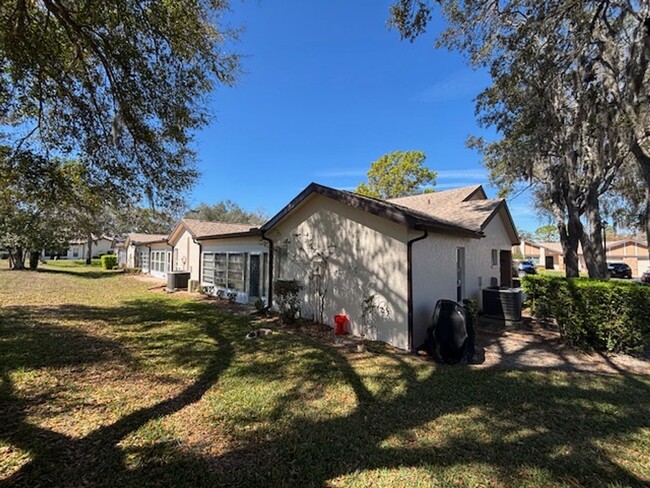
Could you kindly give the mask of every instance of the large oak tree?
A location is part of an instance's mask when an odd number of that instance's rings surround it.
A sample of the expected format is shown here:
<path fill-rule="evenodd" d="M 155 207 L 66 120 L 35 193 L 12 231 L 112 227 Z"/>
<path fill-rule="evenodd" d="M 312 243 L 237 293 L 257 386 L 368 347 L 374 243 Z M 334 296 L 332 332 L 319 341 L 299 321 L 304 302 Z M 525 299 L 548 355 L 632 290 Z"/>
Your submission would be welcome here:
<path fill-rule="evenodd" d="M 238 69 L 238 56 L 226 50 L 229 39 L 236 37 L 237 31 L 223 25 L 223 14 L 228 8 L 227 0 L 3 0 L 0 4 L 0 120 L 3 142 L 15 155 L 26 150 L 43 158 L 72 157 L 83 162 L 97 182 L 110 180 L 131 200 L 145 199 L 162 204 L 172 203 L 197 177 L 191 145 L 193 133 L 209 120 L 206 96 L 218 85 L 232 85 Z"/>

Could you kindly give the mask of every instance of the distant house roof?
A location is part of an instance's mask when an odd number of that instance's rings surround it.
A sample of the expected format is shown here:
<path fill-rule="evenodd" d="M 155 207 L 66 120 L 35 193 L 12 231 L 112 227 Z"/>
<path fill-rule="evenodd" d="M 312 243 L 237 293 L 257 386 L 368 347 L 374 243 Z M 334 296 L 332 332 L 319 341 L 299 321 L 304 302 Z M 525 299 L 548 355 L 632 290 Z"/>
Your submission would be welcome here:
<path fill-rule="evenodd" d="M 502 210 L 511 224 L 511 238 L 514 243 L 518 242 L 517 233 L 504 200 L 487 200 L 481 185 L 388 200 L 383 200 L 369 197 L 343 190 L 338 190 L 315 183 L 312 183 L 262 227 L 262 231 L 269 230 L 297 207 L 308 197 L 315 193 L 336 200 L 349 206 L 359 208 L 367 212 L 411 228 L 456 234 L 479 238 L 483 236 L 483 230 L 492 217 Z"/>
<path fill-rule="evenodd" d="M 169 236 L 169 241 L 174 243 L 182 233 L 183 230 L 187 230 L 193 237 L 198 240 L 224 237 L 228 237 L 252 235 L 259 233 L 259 229 L 248 224 L 220 222 L 215 222 L 193 219 L 182 218 L 178 223 Z"/>
<path fill-rule="evenodd" d="M 125 247 L 130 244 L 137 245 L 142 245 L 163 242 L 167 241 L 167 235 L 159 234 L 130 233 L 129 233 L 125 242 Z"/>
<path fill-rule="evenodd" d="M 648 249 L 648 244 L 642 240 L 633 238 L 627 238 L 615 240 L 610 241 L 608 237 L 607 244 L 607 248 L 610 249 L 622 246 L 626 244 L 635 244 L 644 248 Z"/>
<path fill-rule="evenodd" d="M 106 235 L 99 236 L 92 234 L 91 236 L 93 241 L 95 242 L 99 240 L 104 239 L 108 240 L 112 242 L 115 241 L 113 237 L 104 236 Z M 68 242 L 71 244 L 86 244 L 88 241 L 87 237 L 80 237 L 82 238 L 73 239 Z"/>

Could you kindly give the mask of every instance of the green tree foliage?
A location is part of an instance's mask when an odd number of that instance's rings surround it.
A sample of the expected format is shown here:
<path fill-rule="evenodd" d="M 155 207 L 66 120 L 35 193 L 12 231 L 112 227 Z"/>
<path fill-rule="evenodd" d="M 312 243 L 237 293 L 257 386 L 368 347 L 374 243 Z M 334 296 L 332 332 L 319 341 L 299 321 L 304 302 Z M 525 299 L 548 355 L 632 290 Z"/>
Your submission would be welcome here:
<path fill-rule="evenodd" d="M 112 229 L 111 233 L 115 235 L 125 235 L 132 232 L 151 234 L 168 234 L 176 222 L 180 217 L 172 211 L 164 211 L 136 205 L 129 205 L 121 207 L 112 210 L 113 215 L 112 222 Z"/>
<path fill-rule="evenodd" d="M 436 182 L 437 173 L 424 166 L 426 155 L 420 151 L 396 151 L 380 157 L 377 161 L 372 163 L 367 175 L 368 181 L 358 185 L 355 191 L 360 194 L 376 198 L 385 199 L 394 198 L 418 194 L 425 192 L 431 192 Z"/>
<path fill-rule="evenodd" d="M 114 180 L 135 202 L 145 197 L 162 204 L 171 202 L 196 179 L 194 155 L 189 146 L 193 133 L 208 121 L 205 96 L 217 85 L 232 85 L 238 68 L 238 57 L 226 51 L 224 44 L 238 33 L 220 25 L 221 14 L 228 8 L 228 0 L 91 0 L 83 2 L 5 0 L 0 3 L 0 112 L 5 130 L 3 142 L 17 152 L 23 148 L 40 157 L 79 157 L 95 181 Z"/>
<path fill-rule="evenodd" d="M 44 249 L 67 248 L 67 242 L 73 235 L 70 218 L 70 210 L 75 204 L 73 185 L 75 166 L 61 160 L 44 158 L 34 153 L 23 151 L 17 153 L 6 147 L 0 147 L 0 247 L 9 251 L 11 269 L 24 269 L 26 256 L 30 256 L 30 268 L 35 268 L 39 261 L 32 256 L 37 256 Z"/>
<path fill-rule="evenodd" d="M 534 236 L 534 240 L 537 242 L 559 242 L 560 239 L 558 230 L 556 226 L 552 225 L 545 225 L 536 229 Z"/>
<path fill-rule="evenodd" d="M 238 223 L 256 225 L 262 225 L 268 218 L 263 210 L 252 211 L 247 211 L 231 200 L 225 200 L 212 205 L 202 203 L 185 214 L 185 218 L 195 219 L 216 222 Z"/>
<path fill-rule="evenodd" d="M 438 44 L 465 52 L 474 66 L 489 67 L 493 84 L 478 97 L 477 108 L 481 123 L 497 128 L 502 139 L 488 143 L 472 139 L 471 144 L 482 152 L 494 182 L 506 192 L 519 184 L 532 185 L 539 206 L 554 216 L 566 252 L 567 274 L 577 275 L 577 245 L 582 243 L 590 276 L 606 276 L 602 235 L 601 200 L 614 186 L 616 179 L 634 155 L 638 172 L 650 190 L 650 157 L 650 144 L 646 128 L 650 126 L 650 7 L 647 2 L 593 0 L 588 2 L 511 0 L 503 2 L 440 0 L 441 10 L 449 25 L 438 39 Z M 412 40 L 424 32 L 431 17 L 433 1 L 397 0 L 391 9 L 391 25 L 399 30 L 403 38 Z M 581 223 L 584 216 L 590 222 L 587 229 Z"/>

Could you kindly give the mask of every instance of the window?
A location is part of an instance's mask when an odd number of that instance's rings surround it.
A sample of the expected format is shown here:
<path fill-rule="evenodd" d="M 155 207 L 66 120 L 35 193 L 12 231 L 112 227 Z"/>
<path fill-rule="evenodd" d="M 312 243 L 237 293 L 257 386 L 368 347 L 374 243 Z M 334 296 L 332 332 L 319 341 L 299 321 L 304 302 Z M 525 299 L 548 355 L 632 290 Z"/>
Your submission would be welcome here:
<path fill-rule="evenodd" d="M 141 266 L 142 271 L 146 273 L 147 272 L 149 272 L 149 253 L 146 251 L 141 251 L 139 254 Z"/>
<path fill-rule="evenodd" d="M 214 284 L 214 275 L 215 253 L 204 253 L 203 260 L 202 281 L 206 283 Z"/>
<path fill-rule="evenodd" d="M 261 274 L 262 288 L 261 286 L 262 292 L 262 296 L 268 296 L 268 280 L 265 278 L 268 276 L 269 262 L 269 254 L 265 252 L 263 254 Z"/>
<path fill-rule="evenodd" d="M 245 291 L 244 282 L 245 258 L 245 254 L 241 253 L 236 254 L 228 254 L 227 265 L 227 276 L 228 288 L 234 289 L 240 291 Z"/>
<path fill-rule="evenodd" d="M 152 271 L 161 272 L 165 272 L 165 257 L 166 251 L 152 251 L 151 256 L 151 263 Z"/>
<path fill-rule="evenodd" d="M 491 259 L 493 268 L 494 267 L 498 266 L 498 250 L 496 249 L 492 249 L 491 254 Z"/>
<path fill-rule="evenodd" d="M 215 254 L 215 263 L 214 280 L 214 284 L 225 287 L 227 286 L 227 254 L 223 253 Z"/>
<path fill-rule="evenodd" d="M 218 253 L 204 252 L 202 262 L 202 281 L 208 283 L 239 291 L 246 291 L 245 283 L 246 273 L 247 253 Z"/>

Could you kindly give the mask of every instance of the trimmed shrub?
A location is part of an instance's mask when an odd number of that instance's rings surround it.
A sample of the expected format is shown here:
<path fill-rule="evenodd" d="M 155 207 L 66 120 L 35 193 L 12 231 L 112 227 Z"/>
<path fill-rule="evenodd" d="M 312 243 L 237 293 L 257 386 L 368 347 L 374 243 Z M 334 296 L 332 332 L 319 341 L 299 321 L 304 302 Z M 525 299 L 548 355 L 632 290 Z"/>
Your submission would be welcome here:
<path fill-rule="evenodd" d="M 102 268 L 105 270 L 110 270 L 114 269 L 117 265 L 117 255 L 108 254 L 107 255 L 103 255 L 100 259 Z"/>
<path fill-rule="evenodd" d="M 641 352 L 650 345 L 650 287 L 630 282 L 539 276 L 526 276 L 522 281 L 522 286 L 528 297 L 528 303 L 533 314 L 539 317 L 554 318 L 557 322 L 564 340 L 577 347 L 609 352 Z"/>
<path fill-rule="evenodd" d="M 280 315 L 283 321 L 287 323 L 291 323 L 295 321 L 300 309 L 300 299 L 299 294 L 302 287 L 296 280 L 276 280 L 274 283 L 274 290 L 279 309 Z"/>

